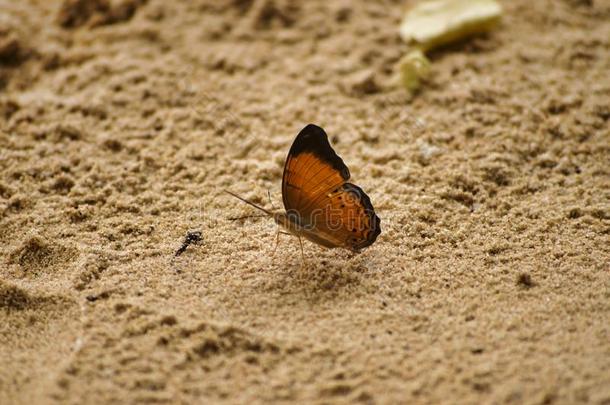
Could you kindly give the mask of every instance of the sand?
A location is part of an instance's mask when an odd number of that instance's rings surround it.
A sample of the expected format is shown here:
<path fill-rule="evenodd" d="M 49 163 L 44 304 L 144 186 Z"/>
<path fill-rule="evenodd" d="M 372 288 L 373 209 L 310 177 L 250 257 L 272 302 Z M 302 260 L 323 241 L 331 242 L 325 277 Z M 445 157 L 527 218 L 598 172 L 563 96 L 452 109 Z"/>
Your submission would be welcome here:
<path fill-rule="evenodd" d="M 605 1 L 504 1 L 505 16 L 493 33 L 432 52 L 432 77 L 414 98 L 389 85 L 395 64 L 407 50 L 397 34 L 404 2 L 226 0 L 220 1 L 104 0 L 36 1 L 1 1 L 0 7 L 0 404 L 92 403 L 492 403 L 539 404 L 610 404 L 610 4 Z M 281 207 L 281 174 L 286 153 L 297 132 L 310 121 L 324 127 L 351 170 L 354 182 L 367 191 L 381 219 L 382 232 L 376 243 L 358 255 L 305 243 L 306 267 L 302 268 L 297 239 L 284 236 L 272 258 L 276 226 L 268 218 L 230 219 L 256 212 L 221 191 L 227 188 L 268 207 Z M 188 231 L 200 230 L 204 241 L 173 257 Z"/>

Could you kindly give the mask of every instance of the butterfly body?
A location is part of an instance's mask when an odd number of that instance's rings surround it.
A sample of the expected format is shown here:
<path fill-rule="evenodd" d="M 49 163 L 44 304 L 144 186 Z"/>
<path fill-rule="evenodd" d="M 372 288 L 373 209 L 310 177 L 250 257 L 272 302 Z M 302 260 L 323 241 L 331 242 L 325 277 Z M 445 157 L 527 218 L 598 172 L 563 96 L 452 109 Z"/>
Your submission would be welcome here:
<path fill-rule="evenodd" d="M 339 241 L 333 240 L 330 238 L 326 238 L 321 235 L 313 228 L 305 227 L 299 223 L 298 218 L 293 215 L 288 215 L 287 212 L 274 213 L 274 219 L 276 223 L 295 236 L 300 237 L 304 237 L 310 241 L 325 247 L 330 248 L 338 247 Z"/>
<path fill-rule="evenodd" d="M 302 237 L 327 248 L 344 248 L 357 252 L 373 243 L 381 232 L 380 223 L 369 198 L 361 188 L 347 181 L 350 177 L 349 169 L 329 144 L 328 137 L 322 128 L 309 123 L 297 136 L 291 147 L 285 164 L 282 185 L 282 193 L 285 212 L 273 213 L 234 194 L 230 194 L 263 211 L 291 234 Z"/>

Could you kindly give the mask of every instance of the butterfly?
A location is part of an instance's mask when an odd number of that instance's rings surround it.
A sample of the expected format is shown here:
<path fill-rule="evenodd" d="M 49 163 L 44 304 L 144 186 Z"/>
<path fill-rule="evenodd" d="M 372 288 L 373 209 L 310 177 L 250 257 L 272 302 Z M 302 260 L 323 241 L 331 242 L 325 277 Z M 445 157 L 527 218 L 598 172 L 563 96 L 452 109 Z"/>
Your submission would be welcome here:
<path fill-rule="evenodd" d="M 367 194 L 358 186 L 348 182 L 350 178 L 350 171 L 343 161 L 331 147 L 326 132 L 318 126 L 310 123 L 299 132 L 290 149 L 285 163 L 282 181 L 282 195 L 285 212 L 272 212 L 227 190 L 229 194 L 262 211 L 290 233 L 298 237 L 303 255 L 301 237 L 327 248 L 345 248 L 356 253 L 374 243 L 381 232 L 380 221 Z M 276 249 L 280 232 L 276 237 Z"/>

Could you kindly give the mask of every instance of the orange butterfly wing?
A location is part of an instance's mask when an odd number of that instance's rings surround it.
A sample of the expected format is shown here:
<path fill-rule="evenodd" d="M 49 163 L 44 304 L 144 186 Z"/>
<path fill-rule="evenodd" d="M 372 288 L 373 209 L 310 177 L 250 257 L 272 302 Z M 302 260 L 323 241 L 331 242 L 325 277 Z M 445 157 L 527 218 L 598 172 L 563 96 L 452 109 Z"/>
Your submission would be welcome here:
<path fill-rule="evenodd" d="M 357 251 L 372 244 L 380 233 L 380 221 L 375 212 L 368 196 L 357 186 L 346 182 L 350 177 L 349 169 L 331 147 L 326 134 L 322 128 L 309 124 L 299 133 L 290 150 L 285 165 L 282 186 L 283 202 L 288 215 L 312 236 L 308 238 L 322 245 L 329 247 L 343 247 Z"/>

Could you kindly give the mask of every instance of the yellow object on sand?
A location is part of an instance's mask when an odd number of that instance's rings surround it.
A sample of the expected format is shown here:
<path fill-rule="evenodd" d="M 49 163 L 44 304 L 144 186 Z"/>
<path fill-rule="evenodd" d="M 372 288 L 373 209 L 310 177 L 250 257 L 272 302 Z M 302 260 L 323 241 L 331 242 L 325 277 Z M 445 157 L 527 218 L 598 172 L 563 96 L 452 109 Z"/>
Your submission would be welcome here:
<path fill-rule="evenodd" d="M 401 58 L 398 64 L 399 76 L 400 82 L 405 88 L 411 92 L 414 92 L 420 86 L 420 82 L 428 76 L 430 72 L 430 63 L 424 54 L 420 49 L 414 49 Z"/>
<path fill-rule="evenodd" d="M 502 12 L 500 4 L 495 0 L 426 0 L 417 4 L 407 12 L 400 26 L 400 36 L 414 47 L 398 62 L 398 76 L 400 84 L 412 93 L 418 89 L 422 81 L 430 75 L 430 61 L 426 58 L 425 53 L 433 48 L 477 34 L 489 31 L 498 23 Z"/>
<path fill-rule="evenodd" d="M 424 51 L 464 38 L 471 35 L 488 31 L 494 27 L 499 21 L 502 11 L 500 4 L 495 0 L 428 0 L 419 3 L 409 10 L 404 18 L 400 28 L 400 35 L 405 41 L 416 45 Z"/>

